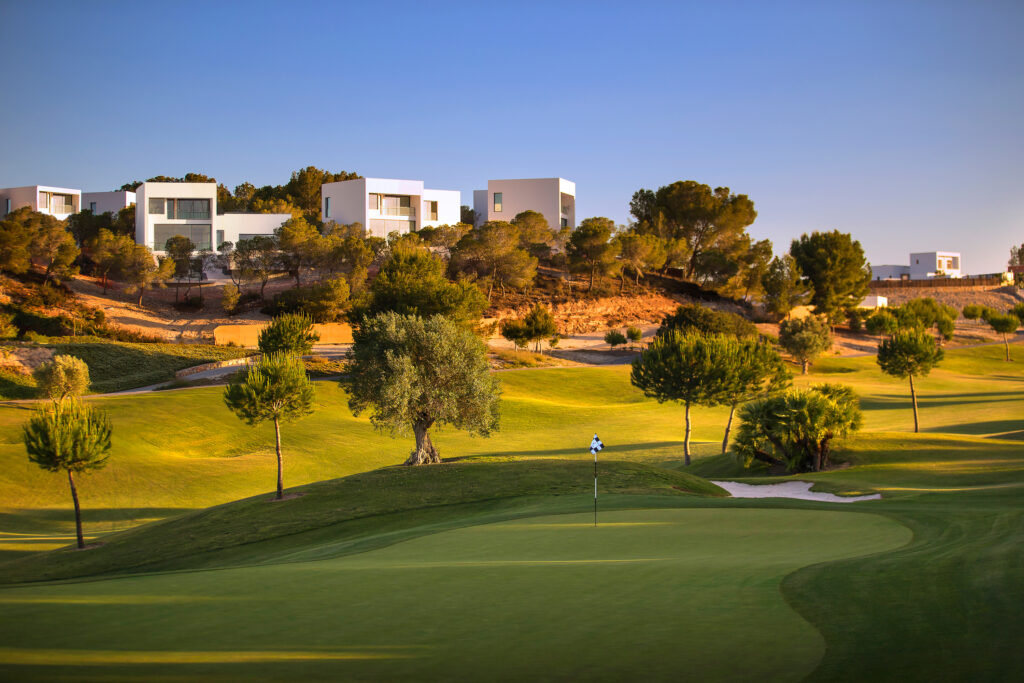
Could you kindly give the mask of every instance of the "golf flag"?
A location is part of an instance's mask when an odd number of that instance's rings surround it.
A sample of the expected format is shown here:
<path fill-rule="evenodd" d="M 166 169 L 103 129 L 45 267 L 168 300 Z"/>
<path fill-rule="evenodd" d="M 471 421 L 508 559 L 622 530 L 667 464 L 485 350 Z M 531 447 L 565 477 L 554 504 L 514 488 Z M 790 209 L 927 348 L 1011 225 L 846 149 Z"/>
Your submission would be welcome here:
<path fill-rule="evenodd" d="M 598 494 L 597 485 L 597 479 L 598 475 L 597 468 L 597 453 L 603 449 L 605 445 L 601 441 L 596 432 L 590 445 L 590 451 L 594 458 L 594 526 L 597 527 L 597 498 Z"/>

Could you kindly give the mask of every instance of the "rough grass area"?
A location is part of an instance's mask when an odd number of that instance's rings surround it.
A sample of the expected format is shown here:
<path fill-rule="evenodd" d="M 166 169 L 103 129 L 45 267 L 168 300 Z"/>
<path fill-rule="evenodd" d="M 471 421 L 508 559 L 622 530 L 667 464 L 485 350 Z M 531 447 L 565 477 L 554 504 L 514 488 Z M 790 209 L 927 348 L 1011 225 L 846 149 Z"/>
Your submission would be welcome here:
<path fill-rule="evenodd" d="M 176 371 L 196 365 L 252 355 L 252 350 L 202 344 L 138 343 L 119 342 L 95 337 L 52 338 L 44 346 L 53 350 L 55 354 L 66 354 L 82 358 L 90 368 L 91 393 L 104 393 L 121 391 L 149 385 L 172 379 Z M 29 377 L 21 383 L 5 375 L 0 378 L 0 398 L 29 398 L 34 396 L 34 381 Z"/>
<path fill-rule="evenodd" d="M 564 361 L 552 356 L 525 350 L 515 350 L 488 348 L 492 368 L 502 369 L 532 368 L 565 365 Z"/>

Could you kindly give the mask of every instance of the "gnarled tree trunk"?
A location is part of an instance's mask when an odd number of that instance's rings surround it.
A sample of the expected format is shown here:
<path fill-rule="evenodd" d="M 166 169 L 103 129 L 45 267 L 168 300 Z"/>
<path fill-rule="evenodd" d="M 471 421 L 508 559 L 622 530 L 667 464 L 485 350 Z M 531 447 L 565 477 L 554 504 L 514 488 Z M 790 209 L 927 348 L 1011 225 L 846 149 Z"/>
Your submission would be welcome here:
<path fill-rule="evenodd" d="M 413 427 L 416 443 L 416 448 L 410 455 L 404 464 L 409 465 L 437 464 L 441 462 L 441 459 L 429 436 L 428 430 L 433 425 L 433 420 L 416 422 Z"/>

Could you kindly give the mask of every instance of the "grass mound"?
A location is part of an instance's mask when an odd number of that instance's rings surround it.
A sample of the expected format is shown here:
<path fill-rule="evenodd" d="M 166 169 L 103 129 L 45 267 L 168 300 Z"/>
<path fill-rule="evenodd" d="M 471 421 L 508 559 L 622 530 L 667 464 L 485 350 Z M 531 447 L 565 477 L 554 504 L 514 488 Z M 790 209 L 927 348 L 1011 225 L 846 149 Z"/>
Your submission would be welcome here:
<path fill-rule="evenodd" d="M 275 502 L 269 493 L 107 536 L 100 547 L 83 552 L 69 548 L 31 556 L 0 565 L 0 582 L 44 581 L 102 574 L 217 565 L 248 561 L 254 544 L 262 544 L 257 555 L 262 558 L 308 545 L 315 531 L 318 543 L 326 537 L 338 541 L 363 535 L 376 524 L 372 522 L 345 527 L 345 522 L 412 512 L 397 522 L 387 519 L 385 525 L 392 532 L 424 523 L 466 517 L 466 511 L 455 509 L 443 515 L 417 514 L 428 509 L 531 496 L 575 496 L 589 500 L 592 465 L 584 461 L 533 460 L 498 462 L 459 462 L 419 468 L 391 467 L 287 490 L 288 500 Z M 692 475 L 633 462 L 603 462 L 600 470 L 599 491 L 606 494 L 685 496 L 727 496 L 720 487 Z M 233 552 L 246 545 L 246 552 Z"/>

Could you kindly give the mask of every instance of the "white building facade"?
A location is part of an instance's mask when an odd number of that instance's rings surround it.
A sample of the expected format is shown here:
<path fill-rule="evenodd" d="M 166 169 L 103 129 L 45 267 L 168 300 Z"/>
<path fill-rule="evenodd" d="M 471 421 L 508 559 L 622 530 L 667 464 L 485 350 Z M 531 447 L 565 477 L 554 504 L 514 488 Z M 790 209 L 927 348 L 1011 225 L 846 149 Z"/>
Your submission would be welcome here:
<path fill-rule="evenodd" d="M 478 221 L 503 221 L 510 222 L 518 214 L 524 211 L 531 210 L 543 214 L 552 230 L 565 226 L 573 230 L 576 226 L 575 203 L 575 183 L 561 178 L 541 178 L 539 179 L 521 179 L 489 180 L 487 190 L 474 190 L 474 209 L 478 216 Z"/>
<path fill-rule="evenodd" d="M 51 215 L 61 220 L 65 219 L 81 210 L 81 190 L 39 185 L 0 189 L 0 219 L 4 218 L 7 214 L 20 208 L 27 207 L 34 211 Z"/>
<path fill-rule="evenodd" d="M 136 231 L 136 242 L 147 246 L 157 252 L 163 252 L 168 239 L 178 235 L 188 237 L 199 250 L 215 250 L 225 242 L 237 243 L 240 239 L 249 239 L 256 236 L 271 236 L 278 227 L 291 218 L 291 214 L 251 214 L 237 213 L 217 214 L 217 187 L 215 183 L 185 183 L 147 182 L 137 188 Z"/>
<path fill-rule="evenodd" d="M 136 202 L 136 193 L 129 191 L 115 191 L 111 192 L 84 192 L 81 196 L 81 210 L 89 210 L 95 215 L 109 212 L 115 215 L 121 210 Z"/>
<path fill-rule="evenodd" d="M 384 237 L 393 232 L 403 234 L 425 228 L 460 223 L 461 193 L 456 190 L 438 190 L 425 188 L 423 181 L 375 178 L 361 178 L 325 184 L 321 187 L 322 199 L 321 214 L 325 223 L 331 221 L 341 224 L 361 223 L 369 236 Z"/>
<path fill-rule="evenodd" d="M 960 252 L 951 252 L 938 251 L 934 252 L 910 253 L 910 279 L 914 280 L 927 279 L 937 277 L 962 278 L 962 261 Z"/>

